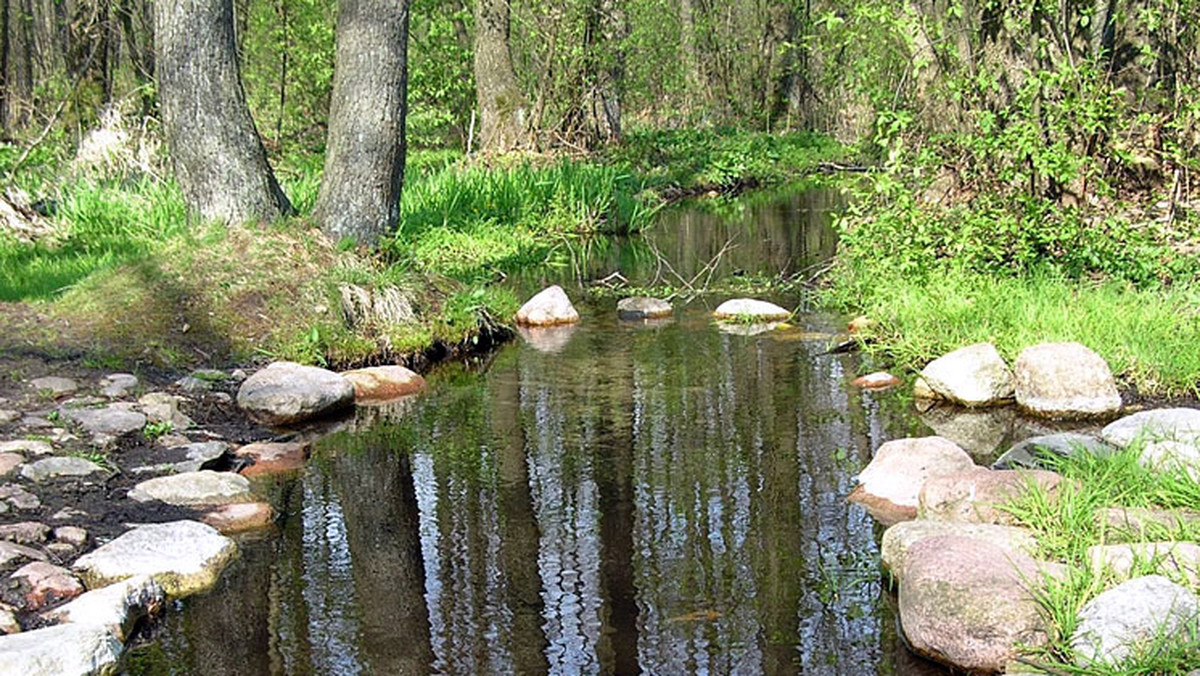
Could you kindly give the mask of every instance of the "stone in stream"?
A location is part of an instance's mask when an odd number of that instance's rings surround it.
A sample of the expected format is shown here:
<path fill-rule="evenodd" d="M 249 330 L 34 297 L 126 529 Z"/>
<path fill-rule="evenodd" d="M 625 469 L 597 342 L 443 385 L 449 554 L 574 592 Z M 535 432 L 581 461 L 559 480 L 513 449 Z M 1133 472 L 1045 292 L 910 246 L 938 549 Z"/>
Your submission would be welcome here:
<path fill-rule="evenodd" d="M 785 321 L 791 317 L 791 312 L 775 304 L 760 300 L 740 298 L 728 300 L 719 305 L 713 313 L 714 317 L 719 320 L 734 321 L 749 323 L 763 323 Z"/>
<path fill-rule="evenodd" d="M 80 388 L 77 382 L 68 378 L 53 376 L 46 376 L 29 381 L 31 385 L 38 393 L 48 393 L 55 397 L 59 397 L 71 394 L 77 391 Z"/>
<path fill-rule="evenodd" d="M 1101 432 L 1101 439 L 1120 448 L 1125 448 L 1136 442 L 1144 444 L 1139 461 L 1144 466 L 1156 469 L 1184 468 L 1196 479 L 1200 473 L 1200 410 L 1188 408 L 1171 408 L 1138 412 L 1121 418 L 1107 425 Z"/>
<path fill-rule="evenodd" d="M 207 590 L 215 584 L 221 572 L 237 553 L 235 542 L 207 524 L 186 520 L 166 523 L 139 526 L 76 560 L 73 567 L 81 576 L 89 588 L 96 588 L 139 575 L 150 575 L 170 597 L 181 597 Z"/>
<path fill-rule="evenodd" d="M 95 474 L 101 474 L 107 472 L 102 466 L 83 458 L 71 456 L 48 457 L 25 465 L 21 469 L 21 477 L 34 482 L 40 483 L 56 479 L 85 477 Z"/>
<path fill-rule="evenodd" d="M 975 466 L 969 455 L 956 444 L 940 437 L 927 437 L 889 441 L 878 448 L 873 459 L 858 476 L 858 485 L 847 499 L 863 504 L 874 517 L 887 525 L 916 517 L 919 494 L 927 479 L 933 476 L 958 472 Z"/>
<path fill-rule="evenodd" d="M 1058 564 L 1036 561 L 1027 555 L 980 539 L 951 535 L 924 538 L 908 548 L 900 574 L 899 613 L 903 631 L 914 651 L 932 659 L 965 671 L 990 673 L 1000 671 L 1023 650 L 1044 645 L 1048 640 L 1047 625 L 1033 588 L 1047 576 L 1062 576 L 1066 570 Z"/>
<path fill-rule="evenodd" d="M 908 551 L 916 543 L 927 538 L 944 535 L 953 535 L 986 541 L 1005 550 L 1018 551 L 1033 555 L 1037 548 L 1037 541 L 1032 531 L 1025 528 L 993 524 L 969 523 L 964 522 L 915 520 L 897 523 L 886 530 L 882 538 L 880 549 L 883 565 L 899 577 Z"/>
<path fill-rule="evenodd" d="M 139 381 L 137 377 L 131 374 L 125 373 L 114 373 L 106 376 L 100 381 L 101 393 L 102 395 L 111 399 L 115 399 L 124 397 L 132 393 L 139 385 Z"/>
<path fill-rule="evenodd" d="M 43 619 L 57 623 L 69 623 L 102 627 L 123 641 L 127 639 L 131 630 L 140 619 L 156 612 L 162 607 L 165 600 L 164 590 L 149 575 L 139 575 L 83 594 L 66 604 L 42 614 Z"/>
<path fill-rule="evenodd" d="M 211 509 L 201 516 L 201 521 L 213 527 L 223 534 L 227 535 L 263 529 L 270 527 L 274 520 L 274 513 L 269 504 L 261 502 L 220 505 Z"/>
<path fill-rule="evenodd" d="M 1023 350 L 1014 364 L 1016 399 L 1019 406 L 1034 416 L 1057 419 L 1086 419 L 1107 417 L 1119 412 L 1122 404 L 1111 370 L 1102 357 L 1078 342 L 1036 344 Z"/>
<path fill-rule="evenodd" d="M 62 409 L 62 415 L 78 424 L 91 434 L 97 436 L 120 437 L 140 430 L 146 425 L 147 419 L 143 414 L 123 407 L 118 403 L 103 408 L 93 409 L 86 408 L 78 409 Z"/>
<path fill-rule="evenodd" d="M 229 472 L 217 472 L 209 470 L 202 470 L 158 477 L 141 482 L 128 492 L 128 498 L 139 502 L 158 501 L 177 506 L 213 505 L 253 501 L 249 483 L 245 477 Z"/>
<path fill-rule="evenodd" d="M 1052 501 L 1056 498 L 1062 479 L 1060 475 L 1043 470 L 993 470 L 980 467 L 974 467 L 964 471 L 944 474 L 929 478 L 922 487 L 919 498 L 918 517 L 922 519 L 1015 525 L 1018 520 L 1004 508 L 1014 499 L 1036 487 Z"/>
<path fill-rule="evenodd" d="M 236 457 L 250 460 L 254 463 L 241 469 L 240 473 L 247 477 L 284 474 L 302 470 L 307 459 L 308 444 L 298 442 L 257 442 L 240 447 L 233 453 Z"/>
<path fill-rule="evenodd" d="M 1000 404 L 1014 397 L 1014 380 L 1011 372 L 993 345 L 989 343 L 978 343 L 955 350 L 928 363 L 920 374 L 927 386 L 940 397 L 968 407 L 979 407 Z"/>
<path fill-rule="evenodd" d="M 1176 578 L 1193 586 L 1200 584 L 1200 545 L 1190 542 L 1140 542 L 1132 543 L 1093 546 L 1088 548 L 1087 555 L 1094 574 L 1098 576 L 1105 571 L 1110 572 L 1117 581 L 1129 580 L 1135 569 L 1148 565 L 1155 573 Z"/>
<path fill-rule="evenodd" d="M 618 318 L 622 320 L 638 320 L 666 318 L 672 316 L 673 312 L 672 306 L 665 300 L 648 297 L 627 297 L 617 302 L 617 310 Z"/>
<path fill-rule="evenodd" d="M 900 379 L 892 374 L 883 371 L 879 371 L 856 378 L 852 382 L 853 385 L 862 389 L 871 390 L 885 390 L 900 384 Z"/>
<path fill-rule="evenodd" d="M 1041 468 L 1045 463 L 1038 458 L 1039 453 L 1047 453 L 1062 457 L 1070 457 L 1082 451 L 1098 456 L 1109 456 L 1115 449 L 1097 437 L 1085 434 L 1068 432 L 1056 434 L 1039 436 L 1026 439 L 1013 446 L 992 464 L 993 469 Z"/>
<path fill-rule="evenodd" d="M 287 362 L 275 362 L 253 374 L 242 383 L 237 395 L 237 404 L 257 421 L 270 425 L 290 425 L 330 414 L 352 406 L 354 401 L 354 389 L 351 383 L 336 373 L 324 369 Z"/>
<path fill-rule="evenodd" d="M 574 323 L 579 321 L 580 317 L 564 290 L 559 286 L 553 285 L 540 292 L 527 301 L 517 312 L 515 320 L 518 325 L 535 327 Z"/>
<path fill-rule="evenodd" d="M 1078 614 L 1076 627 L 1070 641 L 1077 666 L 1086 668 L 1098 663 L 1119 668 L 1122 663 L 1144 650 L 1151 648 L 1156 640 L 1169 640 L 1185 631 L 1188 624 L 1195 621 L 1200 609 L 1200 603 L 1192 592 L 1162 576 L 1154 575 L 1132 579 L 1102 593 L 1085 604 Z"/>
<path fill-rule="evenodd" d="M 124 647 L 120 639 L 101 625 L 92 624 L 68 623 L 0 637 L 0 674 L 27 676 L 88 676 L 114 673 Z"/>
<path fill-rule="evenodd" d="M 397 398 L 418 392 L 424 388 L 426 383 L 422 376 L 405 367 L 397 365 L 388 365 L 352 370 L 341 373 L 342 377 L 349 381 L 354 389 L 356 401 L 368 400 L 379 401 Z"/>
<path fill-rule="evenodd" d="M 16 583 L 18 592 L 23 596 L 25 609 L 34 611 L 75 598 L 84 592 L 83 586 L 70 570 L 46 562 L 36 561 L 19 568 L 10 578 L 10 584 Z"/>

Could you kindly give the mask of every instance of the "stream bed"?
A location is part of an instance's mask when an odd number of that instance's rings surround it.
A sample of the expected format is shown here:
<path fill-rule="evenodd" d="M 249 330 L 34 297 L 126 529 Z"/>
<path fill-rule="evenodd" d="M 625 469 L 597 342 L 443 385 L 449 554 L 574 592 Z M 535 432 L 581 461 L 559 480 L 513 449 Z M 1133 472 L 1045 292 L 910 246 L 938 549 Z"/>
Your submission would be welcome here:
<path fill-rule="evenodd" d="M 873 395 L 852 388 L 858 357 L 825 353 L 844 318 L 804 313 L 793 326 L 753 336 L 727 334 L 709 319 L 716 297 L 677 307 L 675 319 L 649 324 L 618 321 L 614 299 L 587 301 L 574 279 L 598 279 L 617 271 L 634 283 L 693 277 L 709 265 L 714 275 L 791 274 L 830 257 L 835 242 L 828 220 L 838 196 L 814 189 L 719 215 L 695 208 L 670 211 L 645 237 L 592 242 L 584 254 L 538 278 L 509 280 L 524 293 L 562 282 L 584 317 L 579 325 L 519 338 L 479 360 L 435 368 L 425 394 L 382 408 L 360 408 L 355 419 L 317 444 L 304 472 L 271 487 L 281 518 L 277 531 L 242 543 L 242 554 L 213 592 L 177 603 L 126 660 L 128 673 L 221 674 L 943 674 L 941 669 L 908 654 L 897 634 L 894 601 L 877 564 L 880 529 L 862 508 L 844 500 L 875 447 L 892 438 L 931 433 L 901 390 Z M 795 308 L 797 298 L 773 298 Z"/>

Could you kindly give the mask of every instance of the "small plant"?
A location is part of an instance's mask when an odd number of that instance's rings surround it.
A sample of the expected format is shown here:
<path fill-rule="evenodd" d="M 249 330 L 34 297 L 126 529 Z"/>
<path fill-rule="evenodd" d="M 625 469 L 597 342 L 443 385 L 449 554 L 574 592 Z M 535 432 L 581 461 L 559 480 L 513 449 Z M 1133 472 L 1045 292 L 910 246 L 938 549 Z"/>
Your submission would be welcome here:
<path fill-rule="evenodd" d="M 46 419 L 51 422 L 56 424 L 60 424 L 65 421 L 63 416 L 60 411 L 56 410 L 52 410 L 46 415 Z"/>
<path fill-rule="evenodd" d="M 143 429 L 143 434 L 148 440 L 153 441 L 173 431 L 173 423 L 168 420 L 147 423 Z"/>

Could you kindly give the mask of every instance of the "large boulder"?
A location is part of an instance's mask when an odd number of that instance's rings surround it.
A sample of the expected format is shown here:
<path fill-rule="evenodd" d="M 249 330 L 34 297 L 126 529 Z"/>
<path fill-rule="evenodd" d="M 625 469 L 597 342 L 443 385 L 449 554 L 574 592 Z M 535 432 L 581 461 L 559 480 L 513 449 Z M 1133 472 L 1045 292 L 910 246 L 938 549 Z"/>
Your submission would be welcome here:
<path fill-rule="evenodd" d="M 16 676 L 89 676 L 115 673 L 123 648 L 121 640 L 100 625 L 70 623 L 0 637 L 0 674 Z"/>
<path fill-rule="evenodd" d="M 658 319 L 670 317 L 673 312 L 672 306 L 665 300 L 647 297 L 630 297 L 621 299 L 617 304 L 618 318 L 624 320 L 635 320 Z"/>
<path fill-rule="evenodd" d="M 1185 468 L 1195 479 L 1200 472 L 1200 410 L 1188 408 L 1172 408 L 1143 411 L 1119 419 L 1106 426 L 1100 434 L 1103 439 L 1117 447 L 1125 448 L 1136 441 L 1144 445 L 1139 461 L 1145 466 L 1157 469 Z"/>
<path fill-rule="evenodd" d="M 897 576 L 901 573 L 908 552 L 916 542 L 935 536 L 952 535 L 986 541 L 1007 551 L 1021 551 L 1031 555 L 1036 552 L 1037 541 L 1031 530 L 1013 526 L 945 521 L 914 520 L 898 523 L 888 528 L 883 535 L 880 549 L 883 565 Z"/>
<path fill-rule="evenodd" d="M 941 397 L 967 407 L 978 407 L 999 404 L 1014 397 L 1014 380 L 1011 372 L 993 345 L 989 343 L 979 343 L 958 349 L 932 361 L 920 373 L 928 387 Z"/>
<path fill-rule="evenodd" d="M 323 416 L 351 406 L 354 401 L 354 388 L 350 382 L 338 374 L 321 368 L 286 362 L 275 362 L 246 379 L 238 390 L 237 404 L 253 418 L 268 425 L 288 425 Z"/>
<path fill-rule="evenodd" d="M 253 500 L 249 482 L 245 477 L 235 473 L 201 470 L 176 474 L 149 479 L 138 484 L 128 492 L 128 498 L 140 502 L 156 501 L 178 506 L 214 505 L 244 502 L 249 502 Z"/>
<path fill-rule="evenodd" d="M 1155 575 L 1132 579 L 1100 594 L 1084 605 L 1077 616 L 1077 622 L 1071 641 L 1076 665 L 1086 668 L 1098 663 L 1117 667 L 1155 642 L 1176 636 L 1194 621 L 1200 609 L 1200 602 L 1192 592 L 1162 576 Z"/>
<path fill-rule="evenodd" d="M 1029 347 L 1022 351 L 1014 366 L 1016 400 L 1019 406 L 1030 414 L 1040 417 L 1058 419 L 1084 419 L 1108 417 L 1120 411 L 1121 399 L 1109 366 L 1098 354 L 1077 342 L 1041 344 Z"/>
<path fill-rule="evenodd" d="M 52 622 L 99 626 L 114 634 L 119 640 L 125 640 L 138 620 L 157 611 L 165 602 L 165 595 L 161 587 L 148 575 L 139 575 L 83 594 L 66 604 L 43 614 L 43 618 Z"/>
<path fill-rule="evenodd" d="M 1000 671 L 1024 649 L 1044 645 L 1048 639 L 1046 622 L 1031 585 L 1039 585 L 1046 575 L 1062 575 L 1062 568 L 1056 564 L 1035 561 L 1027 555 L 976 538 L 944 535 L 922 539 L 909 548 L 900 573 L 899 611 L 902 628 L 910 644 L 917 653 L 965 671 L 990 673 Z"/>
<path fill-rule="evenodd" d="M 559 286 L 553 285 L 536 294 L 519 309 L 515 318 L 517 324 L 525 326 L 551 326 L 578 322 L 580 317 L 564 290 Z"/>
<path fill-rule="evenodd" d="M 791 312 L 775 304 L 755 299 L 738 298 L 725 301 L 717 307 L 713 314 L 715 318 L 719 320 L 736 321 L 750 323 L 766 323 L 786 320 L 790 318 Z"/>
<path fill-rule="evenodd" d="M 73 566 L 89 588 L 97 588 L 139 575 L 150 575 L 171 597 L 181 597 L 207 590 L 215 584 L 220 573 L 237 553 L 236 543 L 210 526 L 194 521 L 184 521 L 139 526 L 78 559 Z"/>
<path fill-rule="evenodd" d="M 1115 449 L 1101 439 L 1091 435 L 1069 432 L 1032 437 L 1015 444 L 992 464 L 992 469 L 1040 468 L 1045 463 L 1038 457 L 1043 454 L 1050 454 L 1062 457 L 1069 457 L 1083 452 L 1098 456 L 1110 455 Z"/>
<path fill-rule="evenodd" d="M 916 517 L 920 490 L 930 477 L 962 471 L 975 466 L 969 455 L 954 443 L 940 437 L 925 437 L 890 441 L 880 446 L 871 462 L 858 476 L 858 484 L 848 499 L 863 504 L 879 521 L 889 524 Z"/>
<path fill-rule="evenodd" d="M 388 365 L 345 371 L 341 375 L 353 385 L 356 401 L 384 401 L 415 393 L 424 388 L 426 383 L 422 376 L 405 367 L 397 365 Z"/>
<path fill-rule="evenodd" d="M 1092 546 L 1088 548 L 1087 555 L 1094 573 L 1098 576 L 1107 570 L 1117 581 L 1130 580 L 1137 568 L 1145 566 L 1152 568 L 1154 572 L 1184 581 L 1193 586 L 1200 584 L 1200 545 L 1190 542 L 1140 542 L 1133 543 Z"/>
<path fill-rule="evenodd" d="M 1060 475 L 1043 470 L 997 470 L 975 467 L 964 471 L 930 477 L 923 486 L 919 496 L 918 517 L 922 519 L 1015 525 L 1017 521 L 1004 507 L 1028 490 L 1039 489 L 1054 500 L 1062 480 Z"/>

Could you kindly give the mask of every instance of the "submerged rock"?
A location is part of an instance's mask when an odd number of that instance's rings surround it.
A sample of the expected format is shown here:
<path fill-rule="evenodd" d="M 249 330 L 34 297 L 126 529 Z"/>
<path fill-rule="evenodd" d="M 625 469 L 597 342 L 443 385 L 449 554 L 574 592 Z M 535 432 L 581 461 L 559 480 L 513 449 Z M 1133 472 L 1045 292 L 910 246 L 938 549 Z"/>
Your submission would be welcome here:
<path fill-rule="evenodd" d="M 943 535 L 923 539 L 909 548 L 900 574 L 899 611 L 902 628 L 914 650 L 921 655 L 966 671 L 991 673 L 1000 671 L 1024 649 L 1040 647 L 1048 641 L 1046 620 L 1030 586 L 1039 584 L 1045 575 L 1062 575 L 1064 569 L 1056 564 L 1038 562 L 1023 553 L 970 537 Z"/>
<path fill-rule="evenodd" d="M 179 506 L 212 505 L 253 501 L 249 481 L 244 477 L 234 473 L 203 470 L 158 477 L 141 482 L 128 492 L 128 498 L 139 502 L 156 501 Z"/>
<path fill-rule="evenodd" d="M 1087 603 L 1078 613 L 1076 629 L 1071 638 L 1071 647 L 1075 654 L 1075 665 L 1085 668 L 1098 663 L 1118 667 L 1141 650 L 1149 648 L 1155 640 L 1169 639 L 1184 630 L 1188 623 L 1194 621 L 1200 609 L 1200 603 L 1192 592 L 1162 576 L 1154 575 L 1130 580 L 1100 594 Z"/>
<path fill-rule="evenodd" d="M 851 381 L 853 385 L 860 388 L 870 390 L 884 390 L 899 385 L 901 381 L 898 377 L 886 372 L 880 371 L 859 377 Z"/>
<path fill-rule="evenodd" d="M 580 317 L 564 290 L 559 286 L 553 285 L 536 294 L 519 309 L 515 317 L 516 324 L 527 326 L 549 326 L 579 322 Z"/>
<path fill-rule="evenodd" d="M 1063 457 L 1070 457 L 1081 451 L 1104 457 L 1110 454 L 1116 449 L 1095 436 L 1070 432 L 1033 437 L 1022 441 L 1012 447 L 992 464 L 993 469 L 1039 468 L 1044 464 L 1038 458 L 1038 453 L 1048 453 Z"/>
<path fill-rule="evenodd" d="M 1014 377 L 994 346 L 989 343 L 979 343 L 955 350 L 929 363 L 920 373 L 929 388 L 938 395 L 953 402 L 970 407 L 979 407 L 999 404 L 1014 397 Z"/>
<path fill-rule="evenodd" d="M 755 299 L 740 298 L 728 300 L 718 306 L 713 314 L 716 319 L 723 320 L 743 321 L 747 323 L 764 323 L 788 320 L 791 316 L 791 312 L 775 304 Z"/>
<path fill-rule="evenodd" d="M 425 387 L 426 382 L 420 375 L 405 367 L 397 365 L 391 365 L 366 368 L 343 372 L 341 375 L 353 385 L 356 400 L 372 400 L 379 401 L 397 398 L 418 392 Z"/>
<path fill-rule="evenodd" d="M 354 400 L 354 388 L 351 383 L 336 373 L 324 369 L 287 362 L 275 362 L 246 379 L 238 390 L 237 404 L 257 421 L 270 425 L 288 425 L 323 416 L 351 406 Z"/>
<path fill-rule="evenodd" d="M 30 631 L 0 636 L 0 674 L 28 676 L 87 676 L 114 673 L 124 646 L 120 640 L 101 625 L 70 623 Z"/>
<path fill-rule="evenodd" d="M 139 526 L 78 559 L 73 567 L 82 577 L 89 588 L 97 588 L 139 575 L 150 575 L 171 597 L 181 597 L 207 590 L 215 584 L 220 573 L 238 552 L 235 543 L 206 524 L 186 520 L 166 523 Z"/>
<path fill-rule="evenodd" d="M 907 552 L 915 543 L 930 537 L 950 535 L 982 540 L 1008 551 L 1020 551 L 1030 555 L 1037 551 L 1037 541 L 1032 531 L 1020 527 L 992 524 L 940 521 L 915 520 L 898 523 L 888 528 L 884 533 L 881 544 L 881 558 L 884 565 L 898 577 L 902 571 Z"/>
<path fill-rule="evenodd" d="M 916 517 L 919 495 L 922 487 L 930 477 L 958 472 L 975 466 L 969 455 L 953 442 L 939 437 L 927 437 L 890 441 L 880 446 L 871 462 L 858 476 L 858 485 L 847 499 L 863 504 L 881 522 L 892 523 Z"/>
<path fill-rule="evenodd" d="M 618 317 L 623 320 L 632 320 L 655 319 L 670 317 L 673 313 L 672 307 L 667 301 L 655 298 L 645 297 L 622 298 L 617 304 Z"/>
<path fill-rule="evenodd" d="M 1120 411 L 1122 402 L 1109 366 L 1098 354 L 1077 342 L 1036 344 L 1022 351 L 1014 366 L 1017 402 L 1020 407 L 1035 416 L 1059 419 L 1083 419 L 1107 417 Z"/>

